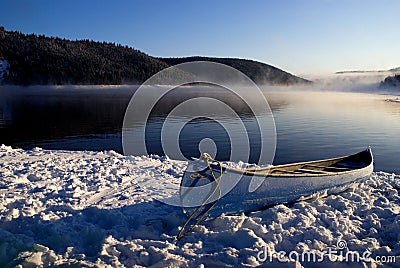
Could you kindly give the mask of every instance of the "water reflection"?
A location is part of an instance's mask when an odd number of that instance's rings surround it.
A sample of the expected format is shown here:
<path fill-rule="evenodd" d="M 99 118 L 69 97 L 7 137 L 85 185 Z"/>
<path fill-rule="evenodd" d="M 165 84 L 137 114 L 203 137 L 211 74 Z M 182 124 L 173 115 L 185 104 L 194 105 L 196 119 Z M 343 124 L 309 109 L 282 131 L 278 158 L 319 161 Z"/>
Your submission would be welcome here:
<path fill-rule="evenodd" d="M 312 159 L 319 159 L 325 157 L 333 157 L 343 154 L 349 154 L 355 151 L 363 149 L 366 145 L 372 145 L 377 169 L 400 173 L 400 161 L 397 156 L 400 152 L 400 146 L 398 138 L 400 131 L 400 105 L 394 106 L 384 100 L 388 97 L 383 95 L 360 93 L 318 92 L 292 92 L 283 94 L 289 103 L 284 110 L 274 112 L 278 136 L 278 148 L 275 159 L 275 163 L 283 163 L 297 161 L 304 161 Z M 268 99 L 273 102 L 274 94 Z M 277 97 L 282 97 L 279 92 Z"/>
<path fill-rule="evenodd" d="M 277 147 L 275 163 L 284 163 L 338 156 L 351 153 L 362 149 L 368 145 L 372 145 L 376 160 L 376 169 L 400 173 L 400 146 L 398 138 L 400 134 L 400 103 L 384 101 L 392 96 L 362 93 L 297 91 L 273 92 L 265 92 L 274 115 L 277 131 Z M 125 110 L 134 91 L 133 87 L 91 89 L 85 88 L 52 88 L 46 87 L 34 90 L 30 88 L 24 90 L 1 87 L 0 92 L 0 143 L 27 148 L 37 146 L 52 149 L 93 150 L 111 149 L 122 152 L 121 131 Z M 151 112 L 146 129 L 147 146 L 150 152 L 162 154 L 160 132 L 165 118 L 176 105 L 191 98 L 200 96 L 214 98 L 224 102 L 234 109 L 246 126 L 251 143 L 252 159 L 256 159 L 259 153 L 260 137 L 252 111 L 239 97 L 220 88 L 215 89 L 188 87 L 183 90 L 173 91 L 158 102 Z M 230 148 L 226 132 L 219 124 L 205 118 L 200 118 L 190 122 L 182 129 L 180 143 L 184 156 L 197 156 L 199 152 L 198 143 L 204 138 L 211 138 L 216 141 L 218 152 L 217 157 L 221 159 L 229 158 Z M 233 119 L 222 112 L 217 116 L 226 122 Z M 178 122 L 186 118 L 180 117 L 172 118 Z M 208 109 L 203 106 L 192 109 Z M 135 122 L 139 125 L 144 122 Z"/>

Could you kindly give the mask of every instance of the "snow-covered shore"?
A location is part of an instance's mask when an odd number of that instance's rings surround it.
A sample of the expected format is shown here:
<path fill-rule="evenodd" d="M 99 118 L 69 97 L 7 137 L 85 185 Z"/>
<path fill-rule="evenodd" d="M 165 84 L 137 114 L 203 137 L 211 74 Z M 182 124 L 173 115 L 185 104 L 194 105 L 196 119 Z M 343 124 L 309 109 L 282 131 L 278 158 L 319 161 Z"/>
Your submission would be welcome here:
<path fill-rule="evenodd" d="M 179 207 L 169 206 L 156 200 L 138 185 L 138 181 L 157 176 L 174 183 L 179 183 L 179 178 L 186 166 L 185 162 L 176 161 L 163 157 L 126 157 L 113 152 L 88 152 L 48 151 L 37 148 L 29 151 L 4 146 L 0 146 L 0 266 L 54 266 L 66 264 L 88 267 L 131 267 L 135 266 L 174 267 L 269 266 L 271 261 L 278 267 L 318 267 L 322 264 L 316 260 L 309 262 L 295 259 L 289 260 L 287 255 L 281 258 L 276 254 L 264 259 L 266 253 L 283 251 L 288 254 L 292 251 L 309 252 L 324 257 L 324 267 L 372 267 L 383 265 L 387 267 L 400 267 L 400 259 L 396 257 L 395 263 L 382 261 L 382 256 L 396 256 L 400 255 L 400 176 L 376 171 L 366 182 L 356 184 L 345 192 L 311 201 L 287 205 L 280 205 L 248 215 L 228 216 L 223 215 L 216 219 L 202 222 L 193 233 L 179 241 L 174 240 L 178 230 L 186 218 Z M 345 261 L 343 257 L 346 251 L 371 252 L 371 258 L 363 262 Z M 327 249 L 336 249 L 336 261 L 328 260 Z M 348 243 L 342 251 L 338 241 Z"/>

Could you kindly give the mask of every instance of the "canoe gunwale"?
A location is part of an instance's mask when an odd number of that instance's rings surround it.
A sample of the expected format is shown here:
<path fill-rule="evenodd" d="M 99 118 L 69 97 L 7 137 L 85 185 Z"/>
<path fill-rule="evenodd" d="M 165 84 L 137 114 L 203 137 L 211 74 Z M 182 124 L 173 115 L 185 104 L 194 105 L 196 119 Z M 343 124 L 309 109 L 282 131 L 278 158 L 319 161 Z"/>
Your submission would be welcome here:
<path fill-rule="evenodd" d="M 260 177 L 327 177 L 344 174 L 350 174 L 350 173 L 366 171 L 372 167 L 374 162 L 372 153 L 370 148 L 368 146 L 367 150 L 360 152 L 356 154 L 339 157 L 325 159 L 294 163 L 280 165 L 263 168 L 259 168 L 243 169 L 228 167 L 224 166 L 225 170 L 224 172 L 229 172 L 238 173 L 244 175 Z M 361 153 L 366 151 L 369 152 L 371 159 L 370 163 L 364 167 L 340 171 L 326 171 L 326 173 L 297 173 L 290 173 L 274 174 L 270 174 L 276 170 L 283 170 L 288 167 L 300 166 L 299 169 L 300 169 L 308 165 L 312 165 L 317 163 L 336 162 L 336 163 L 349 157 L 354 156 Z M 333 167 L 325 166 L 326 167 L 321 166 L 321 168 L 333 169 Z"/>

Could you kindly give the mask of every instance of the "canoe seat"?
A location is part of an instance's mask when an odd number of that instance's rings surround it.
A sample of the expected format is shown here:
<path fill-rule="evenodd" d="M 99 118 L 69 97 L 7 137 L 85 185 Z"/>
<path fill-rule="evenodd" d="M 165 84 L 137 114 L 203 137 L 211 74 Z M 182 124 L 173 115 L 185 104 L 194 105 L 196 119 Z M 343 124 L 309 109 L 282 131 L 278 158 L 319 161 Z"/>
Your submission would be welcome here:
<path fill-rule="evenodd" d="M 272 170 L 271 173 L 278 172 L 286 173 L 295 174 L 302 174 L 302 172 L 297 171 L 293 171 L 281 169 L 274 169 L 276 170 Z"/>
<path fill-rule="evenodd" d="M 345 167 L 328 166 L 315 165 L 311 164 L 308 164 L 304 166 L 314 167 L 326 169 L 328 169 L 340 171 L 345 171 L 352 170 L 351 168 Z"/>
<path fill-rule="evenodd" d="M 302 171 L 306 173 L 324 174 L 330 174 L 334 173 L 334 172 L 319 170 L 315 170 L 300 168 L 302 169 L 298 169 L 298 171 Z"/>

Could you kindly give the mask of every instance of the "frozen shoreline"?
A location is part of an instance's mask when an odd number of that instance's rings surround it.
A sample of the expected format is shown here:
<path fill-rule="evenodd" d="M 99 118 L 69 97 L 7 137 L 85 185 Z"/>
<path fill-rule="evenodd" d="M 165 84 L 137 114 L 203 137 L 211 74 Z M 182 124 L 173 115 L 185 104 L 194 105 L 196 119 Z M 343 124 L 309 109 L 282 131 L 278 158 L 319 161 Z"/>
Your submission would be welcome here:
<path fill-rule="evenodd" d="M 192 234 L 180 241 L 174 240 L 178 230 L 186 218 L 180 208 L 167 205 L 153 199 L 146 190 L 139 187 L 137 181 L 158 177 L 178 184 L 187 163 L 157 156 L 126 157 L 113 152 L 87 152 L 49 151 L 36 148 L 30 151 L 15 149 L 2 145 L 0 151 L 0 266 L 17 264 L 47 266 L 51 265 L 74 264 L 92 267 L 124 267 L 141 266 L 170 267 L 233 266 L 254 266 L 270 264 L 256 259 L 260 250 L 289 252 L 295 250 L 300 253 L 308 250 L 326 256 L 325 250 L 336 245 L 339 240 L 346 241 L 349 250 L 361 252 L 370 251 L 372 256 L 400 256 L 400 176 L 381 172 L 374 173 L 369 180 L 356 184 L 345 192 L 308 202 L 300 202 L 290 206 L 280 205 L 248 215 L 224 216 L 201 223 Z M 280 263 L 275 256 L 272 261 L 280 267 L 319 267 L 319 263 L 288 262 Z M 352 262 L 331 262 L 325 258 L 325 267 L 363 267 L 362 263 Z M 396 257 L 396 263 L 370 262 L 364 263 L 368 267 L 379 265 L 398 267 L 400 259 Z M 168 193 L 158 192 L 160 198 L 168 198 Z"/>

